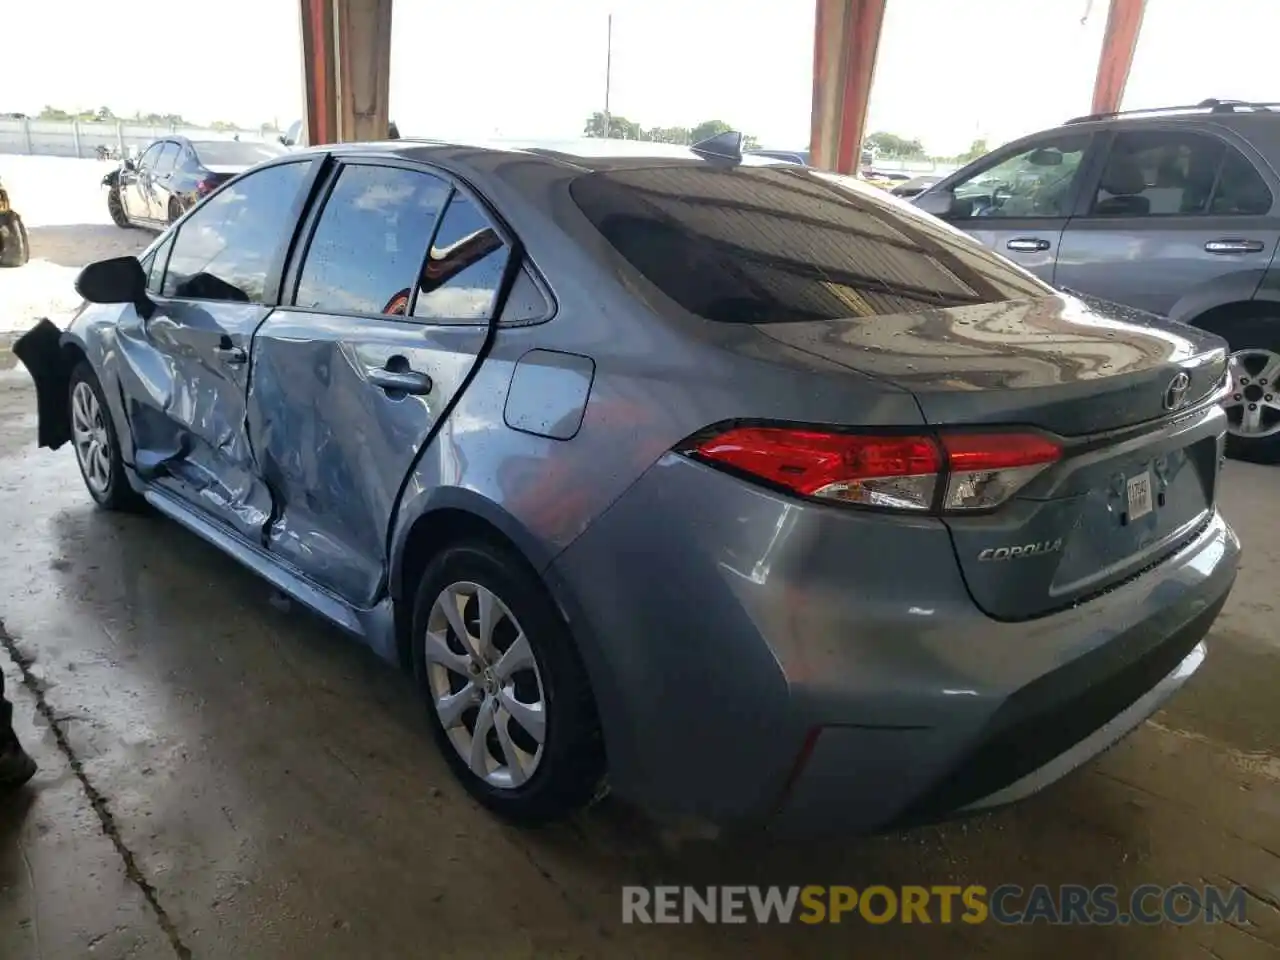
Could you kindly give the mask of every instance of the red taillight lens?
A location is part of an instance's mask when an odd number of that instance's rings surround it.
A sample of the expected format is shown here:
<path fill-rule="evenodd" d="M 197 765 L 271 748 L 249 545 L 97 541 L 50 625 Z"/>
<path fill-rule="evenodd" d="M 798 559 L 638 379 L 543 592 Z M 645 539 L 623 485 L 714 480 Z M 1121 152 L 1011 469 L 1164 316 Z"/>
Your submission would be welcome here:
<path fill-rule="evenodd" d="M 683 452 L 706 462 L 738 471 L 801 495 L 884 508 L 923 511 L 933 509 L 939 486 L 943 490 L 941 508 L 950 511 L 989 509 L 1005 501 L 1032 478 L 1062 456 L 1062 447 L 1051 439 L 1035 433 L 945 433 L 938 437 L 843 433 L 781 427 L 733 427 L 684 447 Z"/>
<path fill-rule="evenodd" d="M 831 433 L 822 431 L 767 427 L 743 427 L 730 429 L 701 442 L 687 452 L 711 462 L 737 469 L 800 494 L 867 505 L 922 510 L 931 507 L 942 462 L 941 452 L 933 439 L 919 436 L 886 436 Z"/>

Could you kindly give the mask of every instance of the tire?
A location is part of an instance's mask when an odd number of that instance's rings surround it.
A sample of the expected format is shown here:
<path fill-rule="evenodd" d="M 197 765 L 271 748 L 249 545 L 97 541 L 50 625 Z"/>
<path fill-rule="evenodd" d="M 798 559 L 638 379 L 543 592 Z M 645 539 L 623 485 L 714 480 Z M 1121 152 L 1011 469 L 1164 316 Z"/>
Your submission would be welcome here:
<path fill-rule="evenodd" d="M 109 213 L 113 222 L 119 227 L 128 229 L 132 227 L 122 203 L 118 186 L 112 186 L 109 191 L 107 200 Z"/>
<path fill-rule="evenodd" d="M 1280 464 L 1280 316 L 1239 319 L 1224 325 L 1217 331 L 1227 338 L 1232 352 L 1230 363 L 1232 392 L 1222 404 L 1230 420 L 1225 453 L 1235 459 L 1264 464 Z"/>
<path fill-rule="evenodd" d="M 23 221 L 18 214 L 10 212 L 0 216 L 0 267 L 19 267 L 25 265 L 29 260 L 30 253 L 28 236 Z"/>
<path fill-rule="evenodd" d="M 89 363 L 83 360 L 73 369 L 69 383 L 68 414 L 71 420 L 71 439 L 82 478 L 89 493 L 99 507 L 106 510 L 136 510 L 145 502 L 131 486 L 125 474 L 118 437 L 100 382 Z"/>
<path fill-rule="evenodd" d="M 479 539 L 450 545 L 431 561 L 419 582 L 414 601 L 412 644 L 415 676 L 424 697 L 433 734 L 453 773 L 476 800 L 503 819 L 522 825 L 535 825 L 565 817 L 600 796 L 605 769 L 603 742 L 590 684 L 568 629 L 535 572 L 507 547 Z M 492 643 L 486 657 L 478 658 L 481 590 L 495 598 L 489 620 Z M 453 608 L 468 635 L 465 646 L 446 612 L 449 597 L 467 597 Z M 473 733 L 483 725 L 486 732 L 480 749 Z M 542 744 L 537 744 L 536 717 L 543 721 Z M 445 720 L 444 710 L 466 704 L 450 713 L 453 722 Z M 517 647 L 517 636 L 527 639 L 527 647 Z M 507 709 L 512 700 L 526 708 Z M 542 711 L 526 709 L 536 701 Z M 511 663 L 528 664 L 511 671 Z"/>

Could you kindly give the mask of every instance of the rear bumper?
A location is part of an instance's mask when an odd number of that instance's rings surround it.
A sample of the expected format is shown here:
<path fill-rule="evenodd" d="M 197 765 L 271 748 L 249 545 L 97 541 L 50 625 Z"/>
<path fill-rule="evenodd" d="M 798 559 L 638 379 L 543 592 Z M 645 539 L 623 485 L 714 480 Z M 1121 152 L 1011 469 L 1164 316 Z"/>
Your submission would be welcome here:
<path fill-rule="evenodd" d="M 579 641 L 597 693 L 615 790 L 658 816 L 724 825 L 768 824 L 774 829 L 868 831 L 1007 802 L 1039 789 L 1123 736 L 1183 684 L 1204 656 L 1199 643 L 1230 592 L 1238 561 L 1239 541 L 1218 514 L 1191 542 L 1156 567 L 1079 607 L 1021 623 L 996 622 L 977 611 L 964 586 L 946 530 L 938 521 L 893 518 L 795 503 L 672 455 L 659 463 L 571 545 L 547 571 Z"/>

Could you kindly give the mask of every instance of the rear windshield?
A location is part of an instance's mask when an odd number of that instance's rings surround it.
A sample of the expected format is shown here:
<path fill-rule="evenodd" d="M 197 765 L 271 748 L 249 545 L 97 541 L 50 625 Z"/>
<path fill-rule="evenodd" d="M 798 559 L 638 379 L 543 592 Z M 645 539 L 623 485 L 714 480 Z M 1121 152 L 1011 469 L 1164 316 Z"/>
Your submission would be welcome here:
<path fill-rule="evenodd" d="M 250 166 L 281 155 L 285 152 L 283 148 L 271 144 L 234 141 L 203 141 L 192 143 L 200 162 L 207 166 Z"/>
<path fill-rule="evenodd" d="M 876 195 L 876 190 L 830 174 L 776 167 L 672 166 L 587 173 L 577 178 L 569 188 L 576 204 L 619 254 L 665 294 L 692 313 L 713 321 L 753 324 L 879 316 L 1048 295 L 1052 290 L 1029 274 L 924 214 L 902 209 L 896 201 Z"/>

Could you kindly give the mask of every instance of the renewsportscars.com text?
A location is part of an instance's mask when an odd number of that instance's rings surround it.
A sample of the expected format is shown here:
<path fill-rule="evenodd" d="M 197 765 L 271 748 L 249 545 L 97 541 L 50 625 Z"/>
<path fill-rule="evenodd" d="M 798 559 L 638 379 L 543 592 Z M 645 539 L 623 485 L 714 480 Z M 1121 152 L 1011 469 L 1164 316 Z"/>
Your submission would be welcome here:
<path fill-rule="evenodd" d="M 869 886 L 861 889 L 850 886 L 721 886 L 717 887 L 627 886 L 622 888 L 622 918 L 624 923 L 840 923 L 975 924 L 1136 925 L 1245 922 L 1246 893 L 1242 887 L 1140 885 L 1125 893 L 1113 885 L 1038 885 L 1027 888 L 1009 883 L 995 887 L 947 885 Z"/>

